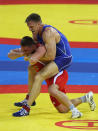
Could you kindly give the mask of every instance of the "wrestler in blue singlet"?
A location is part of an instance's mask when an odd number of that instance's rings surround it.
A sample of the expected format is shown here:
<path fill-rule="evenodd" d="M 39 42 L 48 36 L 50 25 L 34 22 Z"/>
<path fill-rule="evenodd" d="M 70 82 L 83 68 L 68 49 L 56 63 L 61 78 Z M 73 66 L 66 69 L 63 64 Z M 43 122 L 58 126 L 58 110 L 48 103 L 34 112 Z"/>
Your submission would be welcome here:
<path fill-rule="evenodd" d="M 69 44 L 65 36 L 59 31 L 55 28 L 50 25 L 44 25 L 42 32 L 43 33 L 45 29 L 45 28 L 50 27 L 54 28 L 59 34 L 61 38 L 59 42 L 60 43 L 56 43 L 56 56 L 54 60 L 54 61 L 58 67 L 59 69 L 59 71 L 61 71 L 67 68 L 67 66 L 68 68 L 71 63 L 72 59 L 72 54 L 71 53 Z M 38 42 L 44 45 L 45 45 L 45 44 L 42 37 L 38 36 L 40 35 L 38 33 L 37 38 Z"/>

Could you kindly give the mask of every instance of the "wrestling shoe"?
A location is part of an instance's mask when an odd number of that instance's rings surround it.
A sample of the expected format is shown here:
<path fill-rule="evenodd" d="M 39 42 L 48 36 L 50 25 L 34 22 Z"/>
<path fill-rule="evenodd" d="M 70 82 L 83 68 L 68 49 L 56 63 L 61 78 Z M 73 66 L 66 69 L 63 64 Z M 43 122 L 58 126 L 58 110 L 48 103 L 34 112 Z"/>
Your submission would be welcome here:
<path fill-rule="evenodd" d="M 20 117 L 29 115 L 30 109 L 30 108 L 27 104 L 23 106 L 22 109 L 17 112 L 13 113 L 12 115 L 15 117 Z"/>
<path fill-rule="evenodd" d="M 72 114 L 71 118 L 76 119 L 74 118 L 79 118 L 84 115 L 79 111 L 78 112 L 77 108 L 75 108 L 72 110 Z"/>
<path fill-rule="evenodd" d="M 14 103 L 14 105 L 18 107 L 22 107 L 23 105 L 27 104 L 27 100 L 26 99 L 20 102 Z M 34 101 L 31 106 L 35 106 L 36 104 L 36 102 Z"/>
<path fill-rule="evenodd" d="M 88 92 L 85 96 L 86 96 L 86 100 L 88 103 L 90 107 L 90 110 L 93 111 L 96 109 L 96 105 L 93 98 L 93 92 L 92 91 Z"/>

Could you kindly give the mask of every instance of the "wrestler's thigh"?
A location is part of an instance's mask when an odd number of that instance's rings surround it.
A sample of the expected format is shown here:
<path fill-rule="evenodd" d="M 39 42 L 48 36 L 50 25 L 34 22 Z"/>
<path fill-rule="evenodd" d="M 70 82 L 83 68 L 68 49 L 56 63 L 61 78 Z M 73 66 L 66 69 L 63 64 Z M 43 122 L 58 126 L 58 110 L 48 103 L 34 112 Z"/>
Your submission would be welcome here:
<path fill-rule="evenodd" d="M 35 68 L 31 65 L 29 65 L 28 68 L 28 76 L 29 76 L 33 79 L 37 72 L 36 72 Z"/>
<path fill-rule="evenodd" d="M 50 78 L 55 75 L 59 72 L 58 67 L 55 62 L 51 61 L 53 62 L 51 62 L 41 69 L 38 74 L 40 74 L 40 75 L 44 80 Z"/>

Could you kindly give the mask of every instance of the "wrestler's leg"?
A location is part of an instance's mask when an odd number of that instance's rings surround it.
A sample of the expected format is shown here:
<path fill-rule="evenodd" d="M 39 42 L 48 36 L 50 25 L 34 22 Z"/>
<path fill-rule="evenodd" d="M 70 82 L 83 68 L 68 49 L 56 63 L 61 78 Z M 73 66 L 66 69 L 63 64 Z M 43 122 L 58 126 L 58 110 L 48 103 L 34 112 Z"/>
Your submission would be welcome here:
<path fill-rule="evenodd" d="M 29 65 L 28 68 L 28 93 L 32 92 L 31 91 L 34 80 L 35 74 L 36 76 L 36 71 L 32 65 Z"/>
<path fill-rule="evenodd" d="M 73 100 L 72 101 L 70 100 L 69 99 L 66 94 L 62 91 L 59 90 L 59 86 L 55 84 L 51 85 L 48 89 L 49 94 L 50 92 L 50 97 L 52 102 L 56 108 L 60 113 L 65 113 L 69 111 L 69 109 L 72 113 L 72 118 L 77 118 L 82 116 L 82 113 L 77 110 L 77 108 L 75 108 L 75 105 L 77 105 L 81 103 L 81 100 L 76 101 L 72 102 Z"/>
<path fill-rule="evenodd" d="M 59 90 L 61 86 L 60 85 L 59 83 L 59 89 L 58 86 L 54 85 L 50 86 L 48 90 L 49 91 L 51 100 L 57 110 L 61 113 L 67 113 L 70 109 L 66 106 L 68 102 L 68 101 L 72 101 L 71 102 L 75 107 L 81 104 L 82 103 L 88 103 L 91 111 L 94 111 L 96 109 L 96 105 L 93 99 L 93 92 L 91 92 L 91 91 L 84 95 L 84 96 L 77 98 L 69 100 L 66 94 L 65 94 L 65 90 L 59 91 L 61 90 Z M 58 94 L 62 94 L 63 92 L 65 95 L 67 97 L 63 98 L 65 97 L 62 97 L 60 98 Z M 62 102 L 63 100 L 64 102 L 64 98 L 65 99 L 66 105 Z M 61 100 L 59 99 L 62 99 L 62 101 Z"/>
<path fill-rule="evenodd" d="M 54 97 L 61 103 L 70 110 L 70 105 L 71 107 L 72 103 L 69 99 L 66 94 L 60 91 L 58 85 L 54 84 L 52 84 L 48 89 L 49 94 L 53 97 Z"/>
<path fill-rule="evenodd" d="M 30 94 L 29 97 L 27 104 L 30 106 L 31 106 L 32 102 L 37 98 L 40 93 L 41 85 L 43 80 L 47 79 L 53 76 L 59 72 L 58 69 L 57 64 L 56 66 L 55 62 L 51 61 L 53 62 L 51 62 L 44 67 L 42 67 L 44 68 L 40 70 L 35 76 L 33 83 L 32 89 Z"/>
<path fill-rule="evenodd" d="M 73 105 L 76 107 L 81 104 L 84 103 L 88 103 L 91 111 L 94 111 L 96 109 L 96 105 L 93 99 L 90 99 L 90 100 L 89 102 L 86 96 L 86 95 L 90 95 L 91 96 L 88 98 L 93 98 L 94 97 L 89 94 L 91 93 L 90 92 L 85 95 L 81 97 L 69 100 L 73 103 L 71 104 L 75 104 Z M 63 113 L 67 113 L 69 111 L 69 107 L 68 109 L 65 105 L 59 103 L 57 107 L 56 105 L 55 108 L 59 111 L 57 112 Z"/>
<path fill-rule="evenodd" d="M 69 110 L 69 108 L 66 108 L 68 107 L 62 104 L 61 104 L 55 107 L 58 111 L 58 112 L 63 113 L 67 113 Z M 74 99 L 70 100 L 72 103 L 72 105 L 73 103 L 75 107 L 81 104 L 82 102 L 83 101 L 79 98 Z"/>
<path fill-rule="evenodd" d="M 34 77 L 36 74 L 36 72 L 33 66 L 31 65 L 29 65 L 28 68 L 28 92 L 24 100 L 23 100 L 19 102 L 15 102 L 14 105 L 18 107 L 20 107 L 27 103 L 28 98 L 29 100 L 29 95 L 31 91 L 34 79 Z M 36 104 L 35 100 L 32 104 L 32 106 L 36 105 Z"/>

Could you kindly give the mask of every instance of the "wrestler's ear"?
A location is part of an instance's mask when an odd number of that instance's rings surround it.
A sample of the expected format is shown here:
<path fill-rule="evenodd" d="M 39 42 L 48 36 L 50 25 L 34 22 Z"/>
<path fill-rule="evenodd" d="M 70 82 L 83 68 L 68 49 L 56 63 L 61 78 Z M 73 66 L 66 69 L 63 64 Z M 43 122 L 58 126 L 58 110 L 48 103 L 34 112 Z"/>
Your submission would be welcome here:
<path fill-rule="evenodd" d="M 39 21 L 38 24 L 39 25 L 42 23 Z"/>

